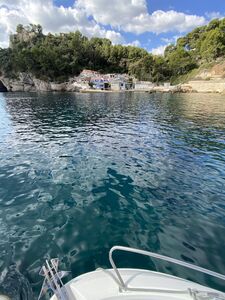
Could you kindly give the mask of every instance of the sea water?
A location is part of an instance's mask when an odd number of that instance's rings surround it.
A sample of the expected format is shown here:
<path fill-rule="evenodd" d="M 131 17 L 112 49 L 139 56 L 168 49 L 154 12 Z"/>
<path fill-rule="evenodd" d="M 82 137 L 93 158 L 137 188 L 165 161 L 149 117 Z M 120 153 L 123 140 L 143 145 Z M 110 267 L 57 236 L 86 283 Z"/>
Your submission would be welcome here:
<path fill-rule="evenodd" d="M 225 274 L 225 96 L 214 94 L 164 94 L 128 93 L 85 94 L 73 93 L 12 93 L 0 94 L 0 269 L 2 273 L 13 265 L 29 280 L 36 296 L 41 286 L 42 280 L 38 273 L 41 266 L 46 258 L 58 257 L 61 262 L 61 268 L 71 271 L 68 280 L 77 275 L 102 267 L 110 267 L 108 260 L 108 250 L 114 245 L 123 245 L 157 252 Z M 115 259 L 120 267 L 148 268 L 169 273 L 222 289 L 222 283 L 200 274 L 185 269 L 137 255 L 118 254 Z"/>

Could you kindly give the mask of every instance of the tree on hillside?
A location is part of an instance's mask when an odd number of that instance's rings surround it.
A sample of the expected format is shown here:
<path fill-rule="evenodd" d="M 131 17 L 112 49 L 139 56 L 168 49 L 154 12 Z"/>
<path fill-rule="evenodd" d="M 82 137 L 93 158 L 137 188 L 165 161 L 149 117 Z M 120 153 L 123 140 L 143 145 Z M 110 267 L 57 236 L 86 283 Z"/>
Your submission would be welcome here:
<path fill-rule="evenodd" d="M 147 54 L 142 58 L 131 63 L 130 62 L 129 69 L 129 73 L 133 75 L 139 80 L 152 80 L 152 75 L 153 61 L 153 57 L 151 54 Z"/>
<path fill-rule="evenodd" d="M 168 63 L 169 67 L 172 71 L 173 75 L 180 75 L 184 74 L 193 69 L 196 67 L 197 67 L 195 60 L 190 52 L 180 47 L 177 47 L 175 51 L 168 54 L 166 58 L 167 58 Z"/>
<path fill-rule="evenodd" d="M 24 28 L 22 24 L 18 24 L 16 30 L 17 33 L 23 33 L 21 32 L 25 29 Z"/>
<path fill-rule="evenodd" d="M 205 37 L 201 45 L 200 52 L 201 53 L 201 57 L 206 59 L 207 61 L 211 61 L 211 60 L 221 56 L 225 55 L 225 32 L 223 32 L 218 26 L 217 28 L 210 30 Z"/>
<path fill-rule="evenodd" d="M 138 47 L 119 45 L 113 45 L 110 40 L 104 38 L 94 37 L 89 39 L 83 35 L 78 31 L 69 33 L 51 34 L 44 35 L 42 29 L 41 25 L 31 24 L 27 26 L 19 24 L 16 29 L 16 34 L 10 36 L 10 43 L 11 49 L 0 49 L 0 67 L 2 72 L 12 76 L 19 72 L 32 72 L 36 77 L 50 80 L 61 81 L 78 74 L 85 68 L 91 69 L 105 73 L 107 72 L 126 73 L 136 77 L 140 80 L 151 80 L 157 82 L 169 80 L 171 76 L 176 77 L 187 73 L 200 64 L 205 61 L 211 61 L 225 56 L 225 19 L 214 19 L 207 25 L 196 28 L 185 36 L 178 39 L 176 45 L 169 45 L 165 50 L 164 57 L 155 56 L 149 53 L 144 49 Z"/>

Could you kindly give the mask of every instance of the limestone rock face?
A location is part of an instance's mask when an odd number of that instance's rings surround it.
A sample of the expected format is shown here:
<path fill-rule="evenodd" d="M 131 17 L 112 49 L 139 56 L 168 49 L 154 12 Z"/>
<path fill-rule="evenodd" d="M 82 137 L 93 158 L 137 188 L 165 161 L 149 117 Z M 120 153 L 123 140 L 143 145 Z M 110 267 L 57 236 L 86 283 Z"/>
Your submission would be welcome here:
<path fill-rule="evenodd" d="M 84 90 L 90 88 L 88 84 L 83 83 L 79 83 L 75 81 L 72 79 L 67 83 L 66 90 L 72 92 L 77 92 L 81 90 Z"/>
<path fill-rule="evenodd" d="M 186 84 L 183 84 L 179 86 L 177 90 L 177 92 L 188 93 L 194 93 L 198 92 L 197 89 L 192 89 L 194 88 L 190 85 Z"/>
<path fill-rule="evenodd" d="M 62 83 L 58 84 L 58 83 L 51 82 L 50 85 L 50 90 L 53 91 L 66 91 L 67 84 L 66 83 Z"/>
<path fill-rule="evenodd" d="M 47 82 L 39 79 L 33 78 L 34 85 L 36 89 L 36 91 L 45 91 L 43 92 L 51 91 L 51 87 L 50 83 Z"/>
<path fill-rule="evenodd" d="M 12 79 L 2 76 L 1 75 L 0 79 L 4 85 L 7 89 L 7 91 L 13 92 L 28 91 L 34 91 L 36 90 L 34 84 L 32 76 L 29 74 L 24 73 L 20 73 L 16 79 Z"/>
<path fill-rule="evenodd" d="M 64 91 L 68 91 L 75 92 L 79 91 L 81 87 L 75 82 L 72 79 L 67 82 L 61 83 L 49 82 L 45 81 L 35 78 L 32 74 L 26 73 L 18 73 L 18 78 L 14 79 L 12 79 L 2 76 L 1 75 L 0 80 L 7 89 L 7 91 L 14 92 L 33 92 L 42 91 L 40 92 L 57 91 L 59 92 Z"/>
<path fill-rule="evenodd" d="M 225 87 L 225 80 L 223 79 L 220 79 L 216 80 L 212 80 L 208 81 L 200 80 L 193 80 L 188 82 L 188 85 L 191 86 L 192 89 L 197 91 L 201 93 L 221 93 L 224 91 Z"/>

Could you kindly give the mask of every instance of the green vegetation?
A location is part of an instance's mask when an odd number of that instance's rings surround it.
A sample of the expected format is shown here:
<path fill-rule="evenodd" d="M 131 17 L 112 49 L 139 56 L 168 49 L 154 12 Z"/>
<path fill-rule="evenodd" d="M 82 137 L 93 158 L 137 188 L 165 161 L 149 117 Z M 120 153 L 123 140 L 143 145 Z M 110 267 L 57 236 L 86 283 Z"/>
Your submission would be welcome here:
<path fill-rule="evenodd" d="M 165 60 L 168 62 L 169 66 L 172 70 L 172 76 L 171 81 L 174 82 L 187 78 L 187 79 L 191 76 L 183 76 L 186 74 L 190 73 L 190 75 L 196 73 L 191 71 L 193 70 L 214 61 L 219 58 L 225 57 L 225 19 L 213 19 L 208 25 L 196 28 L 185 36 L 178 39 L 176 45 L 172 45 L 168 46 L 165 50 Z"/>
<path fill-rule="evenodd" d="M 155 82 L 169 81 L 176 82 L 190 78 L 189 74 L 195 74 L 195 69 L 204 64 L 209 63 L 217 59 L 225 56 L 225 19 L 216 19 L 211 21 L 208 25 L 197 28 L 185 36 L 178 39 L 176 45 L 170 45 L 166 48 L 164 57 L 152 55 L 145 50 L 137 47 L 117 45 L 112 45 L 110 40 L 103 38 L 93 38 L 89 39 L 77 31 L 72 33 L 55 35 L 50 34 L 44 35 L 41 26 L 32 24 L 28 26 L 18 25 L 16 34 L 10 37 L 10 47 L 7 49 L 0 49 L 0 66 L 1 72 L 10 77 L 16 77 L 19 72 L 29 72 L 41 79 L 61 82 L 67 80 L 69 77 L 77 75 L 85 68 L 95 70 L 104 73 L 114 72 L 119 73 L 128 73 L 140 80 L 149 80 Z"/>

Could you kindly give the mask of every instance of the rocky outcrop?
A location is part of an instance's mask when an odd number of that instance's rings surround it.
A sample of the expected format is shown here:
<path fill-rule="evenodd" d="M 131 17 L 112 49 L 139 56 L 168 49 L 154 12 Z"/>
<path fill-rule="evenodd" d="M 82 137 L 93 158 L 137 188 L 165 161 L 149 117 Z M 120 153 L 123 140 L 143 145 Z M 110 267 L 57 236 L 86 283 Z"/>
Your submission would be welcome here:
<path fill-rule="evenodd" d="M 190 85 L 188 84 L 182 84 L 180 85 L 175 86 L 174 91 L 176 93 L 180 93 L 178 92 L 185 93 L 195 93 L 199 92 Z"/>
<path fill-rule="evenodd" d="M 211 67 L 206 65 L 206 69 L 201 66 L 197 71 L 194 76 L 190 77 L 188 82 L 180 85 L 183 90 L 187 89 L 187 88 L 191 91 L 195 91 L 201 93 L 224 93 L 225 89 L 225 64 L 224 59 L 220 59 L 213 64 L 211 64 Z"/>
<path fill-rule="evenodd" d="M 218 62 L 217 62 L 211 67 L 205 68 L 200 68 L 200 69 L 197 73 L 192 79 L 193 80 L 214 80 L 221 79 L 225 78 L 225 63 L 223 59 L 222 61 Z"/>
<path fill-rule="evenodd" d="M 28 74 L 24 73 L 20 73 L 18 77 L 19 78 L 14 79 L 6 78 L 8 77 L 1 76 L 0 79 L 4 85 L 7 89 L 9 91 L 17 92 L 18 91 L 34 91 L 36 90 L 35 87 L 32 77 Z"/>
<path fill-rule="evenodd" d="M 167 87 L 163 86 L 158 86 L 153 88 L 150 92 L 177 93 L 220 93 L 225 94 L 225 79 L 216 79 L 212 80 L 193 80 L 188 82 L 188 83 L 171 86 Z"/>
<path fill-rule="evenodd" d="M 186 84 L 181 85 L 180 83 L 179 85 L 169 86 L 165 85 L 161 85 L 154 87 L 150 90 L 146 91 L 146 92 L 153 93 L 157 92 L 164 93 L 194 93 L 198 92 L 197 90 L 193 89 L 190 85 Z"/>
<path fill-rule="evenodd" d="M 223 79 L 219 79 L 215 80 L 194 80 L 190 81 L 185 85 L 181 85 L 184 86 L 189 86 L 191 89 L 196 91 L 200 93 L 222 93 L 225 89 L 225 80 Z"/>
<path fill-rule="evenodd" d="M 34 85 L 37 91 L 42 91 L 44 92 L 51 91 L 51 87 L 50 83 L 39 79 L 33 78 Z"/>
<path fill-rule="evenodd" d="M 60 83 L 50 82 L 44 81 L 36 78 L 30 74 L 28 73 L 20 73 L 16 79 L 11 79 L 4 76 L 0 76 L 0 80 L 5 87 L 6 87 L 7 91 L 16 92 L 33 92 L 42 91 L 40 92 L 56 91 L 60 92 L 61 91 L 71 91 L 71 92 L 75 91 L 75 92 L 80 90 L 80 87 L 78 83 L 72 78 L 67 82 Z"/>

